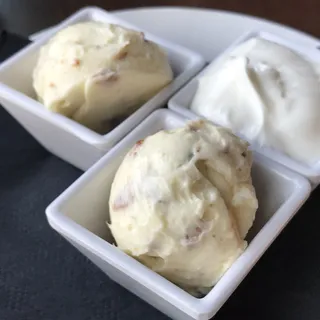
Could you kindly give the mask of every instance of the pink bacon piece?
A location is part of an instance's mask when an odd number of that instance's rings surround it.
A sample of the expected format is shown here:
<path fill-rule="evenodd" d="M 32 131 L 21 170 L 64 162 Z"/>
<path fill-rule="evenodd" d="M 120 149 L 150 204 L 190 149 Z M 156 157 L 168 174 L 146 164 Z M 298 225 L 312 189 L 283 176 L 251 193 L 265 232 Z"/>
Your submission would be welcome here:
<path fill-rule="evenodd" d="M 131 189 L 127 184 L 122 191 L 116 196 L 114 201 L 112 205 L 112 209 L 115 211 L 118 211 L 126 208 L 134 202 L 134 195 Z"/>
<path fill-rule="evenodd" d="M 185 246 L 190 246 L 195 244 L 199 242 L 202 235 L 207 232 L 210 231 L 211 227 L 211 222 L 209 221 L 205 221 L 201 219 L 200 219 L 195 227 L 190 228 L 184 238 L 184 239 L 181 240 L 181 244 Z"/>
<path fill-rule="evenodd" d="M 134 156 L 136 155 L 138 150 L 142 145 L 144 141 L 144 139 L 140 139 L 142 140 L 138 140 L 134 146 L 131 151 L 131 155 L 135 155 Z"/>

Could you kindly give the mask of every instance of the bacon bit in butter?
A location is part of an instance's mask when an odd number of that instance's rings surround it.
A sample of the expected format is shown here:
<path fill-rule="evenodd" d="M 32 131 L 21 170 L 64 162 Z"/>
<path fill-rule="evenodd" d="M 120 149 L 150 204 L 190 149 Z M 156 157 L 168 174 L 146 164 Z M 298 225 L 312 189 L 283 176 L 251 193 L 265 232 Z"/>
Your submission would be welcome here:
<path fill-rule="evenodd" d="M 112 205 L 112 209 L 115 211 L 118 211 L 126 208 L 131 204 L 132 204 L 134 200 L 134 196 L 131 189 L 127 184 L 122 191 L 122 192 L 118 194 L 114 201 Z"/>
<path fill-rule="evenodd" d="M 195 132 L 199 130 L 204 124 L 204 121 L 202 120 L 198 120 L 200 121 L 197 121 L 189 123 L 189 128 L 191 131 L 195 131 Z"/>
<path fill-rule="evenodd" d="M 144 139 L 140 139 L 142 140 L 138 140 L 134 146 L 132 150 L 131 154 L 135 156 L 137 154 L 137 150 L 140 148 L 144 141 Z"/>
<path fill-rule="evenodd" d="M 51 82 L 49 83 L 49 87 L 53 87 L 52 88 L 56 86 L 55 83 Z"/>
<path fill-rule="evenodd" d="M 128 52 L 123 50 L 124 51 L 121 51 L 117 54 L 113 57 L 118 60 L 122 60 L 126 58 L 128 54 Z"/>
<path fill-rule="evenodd" d="M 114 60 L 122 60 L 126 58 L 128 54 L 128 47 L 130 43 L 131 42 L 126 42 L 126 43 L 113 57 Z"/>
<path fill-rule="evenodd" d="M 96 83 L 102 83 L 113 82 L 117 80 L 118 80 L 119 76 L 116 72 L 109 69 L 102 69 L 102 70 L 92 76 L 93 81 Z"/>
<path fill-rule="evenodd" d="M 198 224 L 194 229 L 192 227 L 191 231 L 190 229 L 183 239 L 181 239 L 181 244 L 185 246 L 191 246 L 199 242 L 201 236 L 209 231 L 210 231 L 212 224 L 211 226 L 211 222 L 207 221 L 203 221 L 201 218 L 198 222 L 199 226 Z"/>
<path fill-rule="evenodd" d="M 120 198 L 118 200 L 113 203 L 112 207 L 114 211 L 117 211 L 125 208 L 128 207 L 129 203 Z"/>
<path fill-rule="evenodd" d="M 196 244 L 199 240 L 199 236 L 192 236 L 186 235 L 184 239 L 181 240 L 181 244 L 185 246 L 190 246 Z"/>
<path fill-rule="evenodd" d="M 202 231 L 203 230 L 199 227 L 195 227 L 197 228 L 195 229 L 197 233 L 201 233 Z"/>
<path fill-rule="evenodd" d="M 105 78 L 105 81 L 112 82 L 118 80 L 119 77 L 117 73 L 112 73 L 114 74 L 107 75 L 109 76 Z"/>
<path fill-rule="evenodd" d="M 80 60 L 78 59 L 74 59 L 72 63 L 72 66 L 76 67 L 80 65 Z"/>
<path fill-rule="evenodd" d="M 144 140 L 142 138 L 140 141 L 139 139 L 136 143 L 137 146 L 141 146 L 143 144 Z"/>

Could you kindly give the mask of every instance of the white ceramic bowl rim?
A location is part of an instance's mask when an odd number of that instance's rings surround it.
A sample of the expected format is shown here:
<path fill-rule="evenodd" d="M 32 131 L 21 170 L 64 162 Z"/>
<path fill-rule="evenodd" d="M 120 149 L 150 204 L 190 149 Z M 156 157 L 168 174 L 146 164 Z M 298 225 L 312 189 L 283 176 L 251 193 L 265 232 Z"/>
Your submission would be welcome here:
<path fill-rule="evenodd" d="M 62 213 L 60 209 L 70 198 L 81 190 L 83 185 L 90 183 L 108 163 L 112 159 L 119 156 L 119 149 L 134 137 L 139 130 L 148 124 L 151 119 L 156 117 L 160 118 L 165 115 L 184 119 L 169 110 L 160 109 L 154 112 L 116 146 L 109 151 L 105 156 L 86 172 L 55 200 L 48 206 L 46 213 L 51 225 L 60 232 L 77 241 L 81 241 L 82 245 L 91 251 L 97 252 L 109 263 L 115 265 L 119 269 L 149 288 L 156 294 L 160 295 L 188 314 L 197 317 L 202 314 L 215 314 L 227 298 L 236 288 L 264 252 L 290 220 L 306 199 L 310 192 L 310 184 L 306 179 L 281 165 L 259 154 L 255 154 L 256 160 L 266 166 L 270 166 L 279 170 L 286 177 L 294 182 L 295 187 L 292 193 L 254 238 L 247 249 L 242 255 L 231 267 L 214 288 L 203 298 L 197 299 L 125 254 L 105 241 L 76 223 Z M 252 255 L 256 258 L 252 261 Z"/>

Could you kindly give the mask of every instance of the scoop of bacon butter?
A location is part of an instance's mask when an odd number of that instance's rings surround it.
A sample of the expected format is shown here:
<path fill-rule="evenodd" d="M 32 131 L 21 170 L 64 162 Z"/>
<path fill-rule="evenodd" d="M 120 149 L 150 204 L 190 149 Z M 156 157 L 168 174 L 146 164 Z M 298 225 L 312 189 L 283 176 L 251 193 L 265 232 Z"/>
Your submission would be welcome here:
<path fill-rule="evenodd" d="M 60 31 L 45 45 L 41 48 L 38 60 L 33 76 L 33 84 L 39 100 L 43 103 L 46 108 L 52 111 L 60 113 L 98 132 L 103 132 L 108 129 L 110 120 L 127 116 L 134 111 L 159 91 L 172 80 L 173 74 L 166 55 L 159 46 L 150 41 L 146 40 L 143 33 L 121 27 L 116 25 L 90 21 L 73 25 Z"/>
<path fill-rule="evenodd" d="M 109 203 L 111 224 L 110 228 L 119 248 L 171 281 L 188 290 L 212 287 L 246 248 L 245 236 L 253 223 L 258 204 L 251 178 L 252 155 L 248 148 L 248 143 L 235 136 L 227 129 L 216 127 L 205 121 L 197 121 L 175 130 L 161 131 L 138 142 L 125 157 L 117 172 L 112 185 Z"/>

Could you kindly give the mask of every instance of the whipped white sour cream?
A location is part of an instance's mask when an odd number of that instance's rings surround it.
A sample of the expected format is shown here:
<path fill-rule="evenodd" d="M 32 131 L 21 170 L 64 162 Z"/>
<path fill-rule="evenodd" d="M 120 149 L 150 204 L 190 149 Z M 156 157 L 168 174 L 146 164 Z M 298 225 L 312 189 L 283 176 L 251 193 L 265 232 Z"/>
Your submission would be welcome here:
<path fill-rule="evenodd" d="M 312 164 L 320 159 L 320 64 L 310 60 L 289 48 L 262 38 L 257 37 L 242 43 L 214 65 L 199 81 L 198 89 L 190 107 L 194 112 L 207 118 L 223 126 L 230 128 L 250 141 L 282 151 L 290 157 L 303 163 Z"/>

